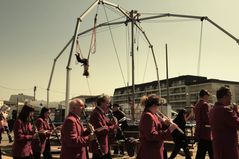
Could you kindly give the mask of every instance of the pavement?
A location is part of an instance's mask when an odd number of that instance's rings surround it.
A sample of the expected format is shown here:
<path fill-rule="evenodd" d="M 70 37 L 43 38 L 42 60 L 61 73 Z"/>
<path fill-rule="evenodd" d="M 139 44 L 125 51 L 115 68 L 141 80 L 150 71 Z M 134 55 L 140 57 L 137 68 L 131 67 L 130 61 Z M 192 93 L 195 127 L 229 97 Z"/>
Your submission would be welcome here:
<path fill-rule="evenodd" d="M 12 159 L 11 155 L 11 151 L 12 143 L 9 143 L 8 139 L 7 141 L 7 135 L 5 134 L 3 134 L 3 139 L 1 145 L 1 147 L 2 151 L 6 153 L 2 155 L 2 159 Z M 60 151 L 60 146 L 53 146 L 51 147 L 53 153 L 53 158 L 54 159 L 59 159 L 60 157 L 59 153 Z M 127 154 L 127 153 L 126 151 L 124 156 L 115 155 L 111 156 L 115 159 L 135 159 L 136 157 L 137 156 L 131 157 L 130 158 Z M 195 158 L 196 150 L 197 149 L 195 143 L 193 147 L 192 146 L 190 150 L 192 153 L 192 159 Z M 175 159 L 184 159 L 185 157 L 179 154 L 178 154 Z M 168 155 L 169 157 L 171 153 L 171 152 L 169 150 Z M 207 155 L 205 159 L 209 159 L 209 158 Z M 89 154 L 89 155 L 91 159 L 92 154 Z"/>

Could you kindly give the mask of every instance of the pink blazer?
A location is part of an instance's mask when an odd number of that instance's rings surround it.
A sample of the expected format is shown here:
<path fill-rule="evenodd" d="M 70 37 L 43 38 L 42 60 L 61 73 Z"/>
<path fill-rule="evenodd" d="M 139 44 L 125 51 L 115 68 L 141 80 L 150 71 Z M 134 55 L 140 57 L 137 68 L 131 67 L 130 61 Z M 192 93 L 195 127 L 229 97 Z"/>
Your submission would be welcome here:
<path fill-rule="evenodd" d="M 113 127 L 115 126 L 111 124 L 109 120 L 103 112 L 97 107 L 93 110 L 93 111 L 90 118 L 90 123 L 93 125 L 95 129 L 105 126 L 106 128 L 103 130 L 97 133 L 96 134 L 96 135 L 101 147 L 101 151 L 102 150 L 104 154 L 107 154 L 109 150 L 108 143 L 108 137 L 109 131 L 113 131 Z M 95 154 L 99 154 L 98 148 L 96 142 L 94 141 L 92 141 L 90 145 L 90 151 Z"/>
<path fill-rule="evenodd" d="M 163 130 L 162 125 L 158 119 L 156 115 L 153 114 L 149 111 L 144 111 L 142 114 L 139 126 L 140 134 L 140 146 L 139 151 L 137 155 L 137 159 L 163 159 L 164 141 L 164 140 L 169 139 L 171 139 L 171 135 L 169 131 L 170 130 Z"/>
<path fill-rule="evenodd" d="M 40 144 L 38 139 L 34 139 L 32 142 L 32 148 L 34 152 L 38 152 L 43 153 L 43 152 L 45 148 L 47 138 L 48 140 L 50 136 L 50 133 L 46 133 L 46 134 L 41 133 L 39 136 L 40 140 Z M 41 119 L 43 118 L 38 118 L 35 123 L 35 125 L 38 131 L 47 130 L 51 130 L 51 126 L 50 128 L 48 121 L 46 120 Z"/>
<path fill-rule="evenodd" d="M 30 123 L 24 123 L 19 119 L 17 119 L 14 124 L 13 128 L 14 136 L 14 142 L 12 146 L 12 153 L 13 157 L 26 157 L 32 155 L 32 149 L 31 144 L 33 136 L 34 132 L 33 134 L 32 124 Z"/>
<path fill-rule="evenodd" d="M 62 159 L 86 159 L 86 155 L 85 146 L 87 145 L 89 138 L 88 140 L 88 136 L 86 136 L 86 132 L 85 132 L 80 120 L 77 116 L 71 113 L 69 113 L 69 114 L 65 120 L 61 131 L 61 139 L 62 145 L 60 157 Z"/>
<path fill-rule="evenodd" d="M 204 100 L 199 100 L 194 109 L 196 123 L 195 132 L 195 137 L 198 139 L 211 140 L 211 129 L 206 125 L 210 125 L 209 120 L 209 107 L 208 103 L 203 101 Z"/>
<path fill-rule="evenodd" d="M 209 115 L 211 124 L 212 133 L 213 141 L 212 139 L 213 146 L 213 150 L 214 158 L 217 159 L 238 159 L 239 157 L 238 142 L 237 130 L 239 130 L 239 119 L 234 111 L 228 107 L 223 106 L 222 104 L 217 102 L 211 110 Z"/>

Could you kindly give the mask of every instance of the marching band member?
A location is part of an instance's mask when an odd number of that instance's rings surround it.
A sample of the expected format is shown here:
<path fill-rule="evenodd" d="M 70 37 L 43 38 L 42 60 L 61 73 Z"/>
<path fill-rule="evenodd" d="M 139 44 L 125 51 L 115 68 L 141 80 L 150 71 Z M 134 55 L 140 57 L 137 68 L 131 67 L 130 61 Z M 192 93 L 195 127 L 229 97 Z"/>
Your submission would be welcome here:
<path fill-rule="evenodd" d="M 216 94 L 217 98 L 217 101 L 214 106 L 210 111 L 209 115 L 211 126 L 213 140 L 213 144 L 214 158 L 217 159 L 239 159 L 238 138 L 237 132 L 239 129 L 239 119 L 237 115 L 230 106 L 231 102 L 231 92 L 229 88 L 225 87 L 222 87 L 217 90 Z"/>
<path fill-rule="evenodd" d="M 98 143 L 97 144 L 94 140 L 91 144 L 91 150 L 93 154 L 93 159 L 99 159 L 103 157 L 105 158 L 103 159 L 111 159 L 110 153 L 109 152 L 108 137 L 109 131 L 112 131 L 118 128 L 118 125 L 114 123 L 111 123 L 107 117 L 106 116 L 106 112 L 108 111 L 110 104 L 110 97 L 106 95 L 101 95 L 97 100 L 97 106 L 93 111 L 90 118 L 90 122 L 93 126 L 96 129 L 100 128 L 104 128 L 102 131 L 98 132 L 96 132 L 96 138 L 98 139 Z"/>
<path fill-rule="evenodd" d="M 10 112 L 10 107 L 4 104 L 4 105 L 1 106 L 0 111 L 0 143 L 1 145 L 2 138 L 2 134 L 5 130 L 6 131 L 9 139 L 9 143 L 12 142 L 12 138 L 10 134 L 10 130 L 9 129 L 7 120 L 8 114 L 9 110 Z M 1 146 L 0 149 L 0 159 L 2 159 L 2 155 Z"/>
<path fill-rule="evenodd" d="M 13 128 L 14 136 L 14 142 L 12 146 L 12 153 L 13 159 L 32 159 L 32 149 L 31 145 L 32 139 L 37 138 L 37 136 L 38 134 L 34 132 L 32 122 L 34 111 L 34 109 L 27 105 L 24 105 L 17 119 L 14 124 Z"/>
<path fill-rule="evenodd" d="M 208 103 L 209 95 L 208 91 L 203 89 L 202 89 L 199 94 L 200 99 L 199 100 L 196 104 L 194 108 L 195 118 L 196 122 L 195 133 L 195 138 L 197 139 L 198 143 L 197 151 L 196 155 L 196 159 L 204 159 L 206 154 L 206 152 L 208 152 L 209 158 L 212 159 L 213 159 L 213 152 L 212 145 L 211 130 L 209 120 L 209 113 L 210 107 Z"/>
<path fill-rule="evenodd" d="M 61 141 L 62 145 L 60 157 L 62 159 L 86 159 L 86 151 L 85 146 L 88 145 L 89 141 L 94 139 L 93 135 L 89 135 L 90 133 L 89 131 L 85 130 L 81 122 L 82 122 L 80 117 L 85 107 L 84 102 L 80 99 L 75 99 L 70 102 L 69 107 L 69 114 L 65 120 L 61 131 Z"/>
<path fill-rule="evenodd" d="M 35 123 L 36 128 L 39 133 L 39 137 L 38 139 L 34 139 L 32 143 L 32 147 L 33 151 L 34 159 L 39 159 L 41 158 L 41 154 L 43 154 L 44 158 L 45 159 L 52 159 L 52 157 L 50 149 L 50 140 L 49 140 L 51 133 L 52 130 L 48 122 L 49 117 L 50 113 L 50 111 L 48 108 L 44 107 L 41 110 L 40 114 Z"/>
<path fill-rule="evenodd" d="M 176 124 L 173 123 L 167 119 L 164 120 L 164 124 L 169 125 L 168 129 L 164 130 L 163 131 L 162 124 L 162 123 L 158 118 L 156 114 L 158 112 L 158 108 L 160 104 L 160 97 L 154 94 L 147 96 L 143 96 L 141 100 L 142 104 L 145 108 L 142 114 L 139 126 L 140 136 L 140 146 L 139 151 L 137 155 L 137 159 L 147 159 L 145 158 L 152 159 L 164 159 L 164 153 L 163 155 L 164 149 L 164 140 L 168 139 L 172 139 L 170 133 L 174 131 L 177 127 Z"/>

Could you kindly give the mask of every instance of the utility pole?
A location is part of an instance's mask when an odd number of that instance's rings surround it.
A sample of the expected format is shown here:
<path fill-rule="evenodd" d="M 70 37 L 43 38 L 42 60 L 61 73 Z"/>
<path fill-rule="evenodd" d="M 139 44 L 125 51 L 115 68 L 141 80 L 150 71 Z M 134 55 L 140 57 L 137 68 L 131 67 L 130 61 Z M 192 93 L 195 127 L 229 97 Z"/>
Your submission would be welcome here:
<path fill-rule="evenodd" d="M 34 86 L 34 101 L 36 101 L 36 92 L 37 88 L 38 87 Z"/>

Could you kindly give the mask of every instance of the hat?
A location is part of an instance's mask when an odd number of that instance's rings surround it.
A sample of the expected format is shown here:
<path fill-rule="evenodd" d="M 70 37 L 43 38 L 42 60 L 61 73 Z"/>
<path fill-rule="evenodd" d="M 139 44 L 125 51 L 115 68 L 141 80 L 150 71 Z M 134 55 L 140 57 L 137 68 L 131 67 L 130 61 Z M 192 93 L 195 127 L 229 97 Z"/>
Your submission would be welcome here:
<path fill-rule="evenodd" d="M 206 95 L 210 96 L 209 92 L 207 90 L 203 89 L 202 89 L 199 94 L 200 97 L 202 97 Z"/>

